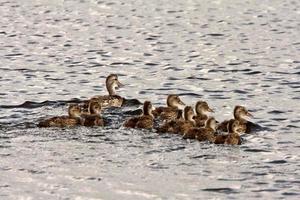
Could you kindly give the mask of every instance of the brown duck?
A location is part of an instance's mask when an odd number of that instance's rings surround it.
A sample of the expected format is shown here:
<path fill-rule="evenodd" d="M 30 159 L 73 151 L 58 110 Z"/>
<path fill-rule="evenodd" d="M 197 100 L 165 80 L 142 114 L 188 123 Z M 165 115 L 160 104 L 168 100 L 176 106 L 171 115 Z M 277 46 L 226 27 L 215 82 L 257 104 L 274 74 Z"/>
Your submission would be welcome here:
<path fill-rule="evenodd" d="M 217 144 L 235 144 L 240 145 L 241 143 L 239 132 L 240 134 L 244 126 L 243 127 L 243 123 L 242 126 L 239 121 L 234 119 L 232 119 L 228 121 L 227 126 L 228 132 L 227 134 L 223 134 L 217 135 L 216 134 L 214 143 Z"/>
<path fill-rule="evenodd" d="M 193 118 L 194 114 L 193 108 L 190 106 L 186 106 L 184 109 L 184 119 L 180 119 L 176 121 L 176 119 L 172 124 L 172 120 L 169 125 L 169 129 L 171 133 L 180 134 L 184 135 L 184 134 L 188 132 L 189 129 L 195 126 L 195 122 Z"/>
<path fill-rule="evenodd" d="M 207 102 L 203 101 L 198 101 L 196 104 L 195 108 L 196 114 L 194 117 L 195 123 L 196 121 L 196 126 L 199 127 L 204 127 L 207 120 L 208 119 L 207 112 L 215 112 L 208 106 Z"/>
<path fill-rule="evenodd" d="M 80 124 L 84 126 L 104 126 L 104 122 L 102 117 L 101 116 L 101 104 L 97 101 L 90 101 L 88 111 L 87 113 L 82 113 L 80 116 Z"/>
<path fill-rule="evenodd" d="M 38 127 L 70 127 L 75 126 L 80 124 L 80 120 L 81 108 L 77 105 L 70 105 L 68 109 L 68 116 L 61 116 L 53 117 L 49 119 L 47 119 L 38 123 Z"/>
<path fill-rule="evenodd" d="M 196 139 L 200 141 L 207 141 L 214 142 L 216 129 L 217 125 L 217 122 L 214 117 L 210 117 L 206 120 L 205 127 L 200 128 L 198 127 L 194 127 L 190 129 L 189 130 L 186 134 L 183 135 L 183 139 Z"/>
<path fill-rule="evenodd" d="M 239 121 L 241 130 L 241 132 L 245 133 L 249 133 L 251 132 L 251 128 L 253 124 L 253 123 L 248 121 L 243 117 L 252 117 L 252 114 L 243 106 L 238 106 L 240 105 L 236 106 L 235 105 L 234 112 L 234 119 L 238 121 Z M 229 120 L 226 120 L 219 124 L 219 125 L 217 129 L 218 130 L 225 132 L 229 131 L 228 130 L 228 126 Z"/>
<path fill-rule="evenodd" d="M 239 133 L 241 130 L 241 126 L 240 121 L 232 119 L 232 120 L 229 121 L 228 126 L 228 135 L 224 143 L 224 144 L 235 145 L 241 145 L 241 139 Z"/>
<path fill-rule="evenodd" d="M 184 121 L 183 115 L 183 111 L 182 110 L 178 110 L 177 116 L 176 119 L 171 120 L 169 121 L 165 121 L 163 125 L 158 128 L 157 131 L 159 134 L 164 133 L 175 133 L 176 124 L 180 122 L 180 121 Z"/>
<path fill-rule="evenodd" d="M 181 101 L 181 100 L 178 95 L 170 94 L 172 95 L 168 95 L 167 100 L 167 107 L 158 107 L 153 111 L 153 115 L 156 117 L 160 117 L 163 120 L 172 120 L 177 118 L 179 109 L 186 105 Z"/>
<path fill-rule="evenodd" d="M 106 87 L 109 94 L 110 95 L 104 95 L 102 96 L 100 95 L 92 97 L 90 100 L 85 103 L 84 108 L 87 108 L 88 106 L 90 101 L 98 101 L 101 105 L 102 108 L 115 107 L 121 107 L 123 103 L 124 99 L 124 98 L 116 94 L 116 89 L 122 86 L 123 86 L 118 79 L 118 76 L 115 74 L 110 74 L 106 79 Z"/>
<path fill-rule="evenodd" d="M 129 119 L 125 122 L 123 126 L 129 128 L 136 128 L 149 129 L 153 128 L 153 121 L 154 117 L 152 113 L 152 112 L 154 109 L 151 102 L 149 101 L 145 101 L 143 105 L 143 115 L 138 117 L 134 117 Z"/>

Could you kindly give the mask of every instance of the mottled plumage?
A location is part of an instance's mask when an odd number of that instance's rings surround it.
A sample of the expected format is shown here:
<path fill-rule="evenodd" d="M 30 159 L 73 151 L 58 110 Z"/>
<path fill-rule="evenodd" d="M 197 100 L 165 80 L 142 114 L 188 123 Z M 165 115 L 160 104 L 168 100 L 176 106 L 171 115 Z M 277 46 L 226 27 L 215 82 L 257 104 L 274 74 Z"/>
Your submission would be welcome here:
<path fill-rule="evenodd" d="M 245 119 L 244 118 L 245 116 L 249 117 L 253 117 L 252 116 L 246 108 L 242 106 L 235 106 L 234 111 L 234 119 L 239 121 L 240 127 L 242 133 L 249 133 L 251 132 L 251 128 L 254 124 L 253 123 L 248 121 Z M 219 124 L 219 125 L 217 129 L 224 132 L 228 132 L 228 124 L 230 120 L 226 120 Z"/>
<path fill-rule="evenodd" d="M 102 117 L 101 116 L 101 105 L 99 102 L 95 101 L 91 101 L 89 104 L 89 106 L 88 113 L 83 113 L 79 116 L 81 117 L 80 121 L 81 125 L 86 126 L 104 126 L 104 122 Z"/>
<path fill-rule="evenodd" d="M 183 114 L 182 116 L 183 112 L 182 110 L 178 110 L 177 116 L 176 119 L 171 120 L 169 121 L 165 121 L 163 125 L 160 126 L 157 130 L 158 133 L 173 133 L 175 132 L 175 128 L 177 123 L 180 123 L 180 121 L 184 121 Z"/>
<path fill-rule="evenodd" d="M 153 111 L 153 115 L 156 117 L 160 117 L 160 119 L 165 120 L 172 120 L 176 119 L 179 111 L 179 108 L 185 105 L 181 100 L 178 95 L 168 95 L 167 100 L 167 107 L 158 107 Z"/>
<path fill-rule="evenodd" d="M 239 121 L 233 119 L 229 121 L 228 126 L 228 132 L 229 132 L 227 137 L 224 143 L 224 144 L 235 145 L 241 145 L 241 139 L 238 131 L 241 130 L 241 125 Z"/>
<path fill-rule="evenodd" d="M 141 116 L 131 118 L 126 121 L 123 126 L 129 128 L 136 128 L 149 129 L 153 128 L 153 120 L 154 118 L 152 113 L 153 109 L 153 107 L 150 101 L 145 101 L 143 107 L 143 115 Z"/>
<path fill-rule="evenodd" d="M 96 101 L 100 103 L 102 108 L 113 107 L 121 107 L 124 101 L 124 98 L 118 95 L 116 95 L 116 89 L 124 85 L 120 83 L 116 74 L 110 74 L 106 79 L 106 87 L 109 94 L 110 95 L 98 95 L 93 97 L 89 100 L 85 102 L 83 107 L 86 108 L 87 108 L 90 101 Z"/>
<path fill-rule="evenodd" d="M 61 116 L 53 117 L 49 119 L 44 120 L 38 123 L 38 127 L 72 127 L 80 124 L 80 116 L 81 110 L 79 106 L 77 105 L 70 105 L 68 111 L 69 115 L 67 116 Z"/>
<path fill-rule="evenodd" d="M 191 128 L 195 126 L 195 123 L 193 119 L 194 113 L 194 112 L 192 108 L 193 107 L 187 106 L 184 109 L 184 120 L 182 119 L 172 120 L 169 122 L 167 122 L 158 129 L 158 132 L 162 133 L 165 132 L 173 133 L 178 134 L 184 134 Z"/>
<path fill-rule="evenodd" d="M 211 117 L 209 118 L 208 118 L 205 124 L 205 127 L 200 128 L 198 127 L 194 127 L 190 129 L 189 129 L 187 133 L 183 135 L 183 139 L 196 139 L 200 141 L 205 141 L 207 140 L 211 142 L 214 142 L 215 134 L 214 136 L 216 129 L 216 122 L 215 118 Z"/>

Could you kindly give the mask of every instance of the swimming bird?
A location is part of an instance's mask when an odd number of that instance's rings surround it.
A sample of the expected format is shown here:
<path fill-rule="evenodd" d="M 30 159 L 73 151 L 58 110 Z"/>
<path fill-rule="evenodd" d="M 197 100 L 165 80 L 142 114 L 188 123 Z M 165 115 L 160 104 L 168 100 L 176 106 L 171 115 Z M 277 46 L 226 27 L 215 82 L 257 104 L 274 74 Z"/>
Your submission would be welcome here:
<path fill-rule="evenodd" d="M 228 135 L 224 143 L 224 144 L 235 145 L 241 145 L 241 139 L 239 133 L 241 130 L 241 126 L 243 125 L 239 123 L 241 122 L 233 119 L 228 122 Z"/>
<path fill-rule="evenodd" d="M 110 95 L 102 95 L 104 96 L 99 95 L 92 97 L 89 101 L 85 102 L 84 108 L 87 108 L 89 104 L 90 101 L 98 101 L 101 105 L 102 108 L 113 107 L 121 107 L 123 103 L 124 99 L 124 98 L 116 94 L 116 89 L 118 89 L 120 87 L 124 86 L 118 79 L 118 75 L 116 74 L 110 74 L 106 79 L 106 87 L 109 94 Z"/>
<path fill-rule="evenodd" d="M 178 110 L 178 111 L 176 119 L 171 120 L 167 121 L 164 122 L 163 125 L 160 126 L 157 130 L 157 131 L 159 134 L 164 133 L 173 133 L 175 132 L 176 124 L 180 122 L 180 121 L 184 121 L 183 115 L 183 111 L 182 110 Z"/>
<path fill-rule="evenodd" d="M 101 104 L 97 101 L 90 101 L 88 111 L 87 113 L 82 113 L 80 116 L 80 124 L 84 126 L 104 126 L 104 121 L 102 117 L 101 116 Z"/>
<path fill-rule="evenodd" d="M 240 134 L 244 127 L 245 126 L 238 121 L 239 120 L 232 119 L 228 121 L 227 126 L 228 133 L 226 134 L 220 134 L 215 136 L 214 144 L 241 144 L 241 141 Z"/>
<path fill-rule="evenodd" d="M 68 111 L 69 116 L 58 116 L 47 119 L 38 123 L 37 127 L 72 127 L 80 124 L 80 120 L 81 108 L 77 105 L 72 104 L 72 105 L 69 106 Z"/>
<path fill-rule="evenodd" d="M 172 95 L 168 95 L 167 100 L 167 107 L 158 107 L 153 111 L 153 115 L 156 117 L 160 117 L 163 120 L 172 120 L 177 118 L 179 109 L 186 105 L 181 101 L 181 100 L 178 95 L 170 94 Z"/>
<path fill-rule="evenodd" d="M 181 118 L 181 117 L 177 116 L 177 118 L 179 117 L 179 119 L 168 121 L 167 121 L 156 131 L 159 133 L 164 133 L 168 132 L 169 133 L 182 134 L 182 135 L 186 133 L 189 129 L 195 126 L 195 122 L 193 118 L 194 114 L 193 108 L 190 106 L 186 106 L 184 109 L 184 119 Z"/>
<path fill-rule="evenodd" d="M 207 113 L 210 112 L 214 112 L 208 105 L 208 103 L 204 101 L 198 101 L 195 106 L 196 115 L 194 117 L 195 123 L 196 121 L 196 126 L 199 127 L 204 127 L 206 122 L 208 118 Z"/>
<path fill-rule="evenodd" d="M 207 141 L 214 142 L 216 129 L 217 125 L 217 122 L 214 117 L 210 117 L 206 120 L 205 127 L 198 128 L 200 127 L 194 127 L 188 130 L 188 132 L 183 135 L 183 139 L 196 139 L 200 141 Z"/>
<path fill-rule="evenodd" d="M 240 122 L 240 126 L 244 126 L 242 127 L 241 128 L 241 132 L 248 133 L 250 133 L 253 126 L 256 126 L 251 122 L 246 120 L 245 117 L 253 117 L 251 113 L 243 106 L 236 105 L 234 109 L 234 119 L 239 121 Z M 219 125 L 217 129 L 218 130 L 226 132 L 228 131 L 228 126 L 229 120 L 226 120 L 219 124 Z"/>
<path fill-rule="evenodd" d="M 143 105 L 143 114 L 140 116 L 131 118 L 126 121 L 123 126 L 129 128 L 136 128 L 149 129 L 153 128 L 153 123 L 154 117 L 152 113 L 152 112 L 154 109 L 151 102 L 149 101 L 145 101 Z"/>

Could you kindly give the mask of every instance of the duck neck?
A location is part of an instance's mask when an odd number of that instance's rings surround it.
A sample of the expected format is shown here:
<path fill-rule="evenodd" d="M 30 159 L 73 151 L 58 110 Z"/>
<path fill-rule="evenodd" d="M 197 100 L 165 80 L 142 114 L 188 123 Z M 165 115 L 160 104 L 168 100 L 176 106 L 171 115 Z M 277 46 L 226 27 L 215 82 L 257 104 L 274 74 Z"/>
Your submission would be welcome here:
<path fill-rule="evenodd" d="M 240 114 L 236 113 L 234 113 L 234 118 L 240 122 L 245 122 L 248 121 L 244 119 Z"/>
<path fill-rule="evenodd" d="M 189 121 L 190 122 L 195 123 L 195 120 L 193 119 L 193 115 L 189 114 L 190 113 L 185 113 L 184 116 L 185 121 Z"/>
<path fill-rule="evenodd" d="M 149 116 L 153 117 L 153 115 L 151 109 L 144 109 L 143 112 L 144 117 L 145 116 Z"/>
<path fill-rule="evenodd" d="M 111 85 L 106 85 L 108 92 L 110 96 L 116 95 L 116 89 L 114 85 L 115 84 L 109 84 Z"/>
<path fill-rule="evenodd" d="M 207 119 L 207 115 L 204 111 L 200 110 L 196 110 L 196 112 L 197 116 L 201 117 L 203 119 Z"/>
<path fill-rule="evenodd" d="M 209 125 L 208 124 L 205 128 L 209 129 L 213 131 L 216 131 L 216 128 Z"/>
<path fill-rule="evenodd" d="M 168 101 L 167 102 L 167 106 L 173 108 L 179 108 L 175 105 L 173 104 L 175 103 Z"/>

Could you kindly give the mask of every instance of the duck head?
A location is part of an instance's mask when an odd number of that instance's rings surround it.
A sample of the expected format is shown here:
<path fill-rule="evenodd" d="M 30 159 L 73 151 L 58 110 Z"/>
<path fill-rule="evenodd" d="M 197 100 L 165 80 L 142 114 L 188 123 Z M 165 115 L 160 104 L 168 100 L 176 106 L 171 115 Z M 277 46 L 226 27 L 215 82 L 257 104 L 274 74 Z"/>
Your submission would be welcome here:
<path fill-rule="evenodd" d="M 218 121 L 215 121 L 217 120 L 213 117 L 210 117 L 206 120 L 205 125 L 206 128 L 210 128 L 214 130 L 215 132 L 216 130 Z"/>
<path fill-rule="evenodd" d="M 97 101 L 91 101 L 89 104 L 88 110 L 90 114 L 93 114 L 100 115 L 101 113 L 102 108 L 100 103 Z"/>
<path fill-rule="evenodd" d="M 106 79 L 106 87 L 109 93 L 109 95 L 116 95 L 116 89 L 120 87 L 125 86 L 123 84 L 119 82 L 118 77 L 116 74 L 110 74 Z"/>
<path fill-rule="evenodd" d="M 155 109 L 151 102 L 149 101 L 145 101 L 143 105 L 143 114 L 145 115 L 149 115 L 153 117 L 152 111 Z"/>
<path fill-rule="evenodd" d="M 246 117 L 253 117 L 251 113 L 243 106 L 238 106 L 240 105 L 236 106 L 235 105 L 234 112 L 234 118 L 240 120 L 245 118 Z"/>
<path fill-rule="evenodd" d="M 80 106 L 79 106 L 75 104 L 70 104 L 72 105 L 69 105 L 68 111 L 69 117 L 77 118 L 80 117 L 81 111 L 81 110 Z"/>
<path fill-rule="evenodd" d="M 207 103 L 208 102 L 202 101 L 198 101 L 196 104 L 195 109 L 197 114 L 199 115 L 206 114 L 208 112 L 214 112 L 213 109 L 211 109 Z"/>
<path fill-rule="evenodd" d="M 168 95 L 167 100 L 167 106 L 170 107 L 177 108 L 181 108 L 186 105 L 181 101 L 181 100 L 178 95 L 175 95 L 171 94 L 173 95 Z"/>
<path fill-rule="evenodd" d="M 236 134 L 240 132 L 239 130 L 241 129 L 241 126 L 239 121 L 234 119 L 230 119 L 232 120 L 229 120 L 227 127 L 228 129 L 228 133 L 236 133 Z"/>
<path fill-rule="evenodd" d="M 195 122 L 193 118 L 194 116 L 194 112 L 192 107 L 190 106 L 186 106 L 184 109 L 184 119 L 188 121 Z"/>

